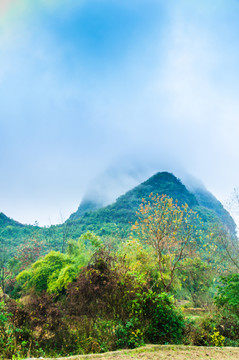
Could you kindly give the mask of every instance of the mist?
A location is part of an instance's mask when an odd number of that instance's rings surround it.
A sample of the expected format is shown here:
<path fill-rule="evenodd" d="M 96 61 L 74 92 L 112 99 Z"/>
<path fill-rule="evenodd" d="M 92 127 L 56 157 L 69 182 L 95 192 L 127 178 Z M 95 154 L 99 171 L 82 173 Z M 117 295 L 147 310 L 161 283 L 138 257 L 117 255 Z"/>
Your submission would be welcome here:
<path fill-rule="evenodd" d="M 237 137 L 239 124 L 237 120 L 239 84 L 238 64 L 239 58 L 237 34 L 239 21 L 239 4 L 235 1 L 202 1 L 198 3 L 181 0 L 177 2 L 145 0 L 128 2 L 115 0 L 54 2 L 40 1 L 7 1 L 0 8 L 1 19 L 0 96 L 0 162 L 1 166 L 0 187 L 0 211 L 22 223 L 33 223 L 37 220 L 42 226 L 60 222 L 76 210 L 82 199 L 89 194 L 102 194 L 104 204 L 112 202 L 117 197 L 158 171 L 170 171 L 183 180 L 188 173 L 200 180 L 220 200 L 224 200 L 238 183 L 239 170 L 237 166 L 239 147 Z"/>

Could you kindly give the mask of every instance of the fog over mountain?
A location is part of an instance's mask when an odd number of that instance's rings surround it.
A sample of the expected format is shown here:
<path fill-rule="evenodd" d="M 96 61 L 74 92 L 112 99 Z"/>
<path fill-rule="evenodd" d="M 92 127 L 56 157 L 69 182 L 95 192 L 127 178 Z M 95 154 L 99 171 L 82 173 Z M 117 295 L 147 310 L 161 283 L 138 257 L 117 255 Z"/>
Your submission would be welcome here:
<path fill-rule="evenodd" d="M 110 202 L 120 194 L 159 171 L 170 171 L 180 178 L 187 173 L 200 180 L 222 202 L 238 184 L 239 172 L 238 164 L 239 145 L 238 138 L 239 52 L 238 47 L 239 3 L 235 0 L 214 0 L 210 1 L 168 0 L 82 0 L 78 1 L 14 0 L 3 0 L 0 5 L 0 162 L 1 166 L 0 187 L 0 211 L 23 223 L 33 223 L 36 219 L 42 226 L 60 222 L 76 210 L 82 198 L 89 193 L 103 194 L 102 202 Z"/>

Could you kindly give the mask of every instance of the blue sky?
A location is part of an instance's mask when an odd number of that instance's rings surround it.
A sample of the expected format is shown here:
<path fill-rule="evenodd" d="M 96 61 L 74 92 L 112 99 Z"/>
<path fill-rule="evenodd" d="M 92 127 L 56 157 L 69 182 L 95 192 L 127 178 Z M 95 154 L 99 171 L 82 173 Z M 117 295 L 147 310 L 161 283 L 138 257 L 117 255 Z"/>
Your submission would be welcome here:
<path fill-rule="evenodd" d="M 224 200 L 238 183 L 239 173 L 238 165 L 239 61 L 238 32 L 239 28 L 239 2 L 232 0 L 193 1 L 127 0 L 84 0 L 56 1 L 4 0 L 0 6 L 0 202 L 0 211 L 21 222 L 32 223 L 36 220 L 45 225 L 66 219 L 76 209 L 85 193 L 90 189 L 99 187 L 108 201 L 159 170 L 173 171 L 178 177 L 184 177 L 185 171 L 200 179 L 219 199 Z"/>

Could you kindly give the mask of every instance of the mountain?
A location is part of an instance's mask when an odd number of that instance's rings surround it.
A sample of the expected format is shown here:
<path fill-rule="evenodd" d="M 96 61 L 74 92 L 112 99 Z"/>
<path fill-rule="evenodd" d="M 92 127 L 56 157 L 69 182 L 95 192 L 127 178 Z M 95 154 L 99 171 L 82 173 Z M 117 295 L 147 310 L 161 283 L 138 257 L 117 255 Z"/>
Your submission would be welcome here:
<path fill-rule="evenodd" d="M 78 209 L 75 213 L 71 214 L 70 219 L 73 220 L 81 218 L 86 212 L 91 212 L 99 209 L 103 207 L 102 202 L 99 202 L 93 199 L 84 198 L 81 203 Z"/>
<path fill-rule="evenodd" d="M 224 225 L 225 224 L 232 234 L 236 234 L 236 225 L 230 214 L 228 213 L 220 202 L 220 201 L 215 198 L 215 196 L 210 193 L 210 192 L 203 188 L 195 188 L 193 192 L 200 206 L 205 208 L 206 209 L 213 211 L 221 221 Z"/>
<path fill-rule="evenodd" d="M 32 239 L 32 237 L 36 228 L 30 225 L 24 225 L 8 217 L 4 213 L 0 213 L 0 252 L 4 258 L 10 257 L 10 256 L 14 255 L 18 246 L 26 241 Z"/>
<path fill-rule="evenodd" d="M 4 228 L 6 226 L 15 226 L 19 227 L 20 225 L 20 227 L 25 226 L 20 223 L 8 217 L 3 213 L 0 213 L 0 228 Z"/>
<path fill-rule="evenodd" d="M 102 207 L 98 196 L 95 202 L 92 196 L 84 198 L 78 209 L 64 224 L 41 228 L 37 226 L 25 225 L 11 219 L 2 213 L 0 213 L 0 247 L 5 248 L 10 256 L 17 251 L 18 246 L 34 239 L 40 244 L 42 244 L 44 253 L 51 250 L 61 250 L 69 238 L 76 239 L 87 231 L 92 231 L 101 236 L 107 235 L 117 238 L 127 238 L 131 228 L 131 224 L 135 222 L 136 218 L 136 211 L 138 210 L 143 198 L 147 199 L 151 193 L 158 194 L 164 194 L 176 200 L 177 198 L 179 204 L 183 204 L 187 203 L 189 207 L 198 212 L 203 222 L 207 224 L 221 224 L 227 227 L 234 236 L 236 226 L 232 218 L 219 201 L 209 192 L 203 186 L 188 189 L 181 181 L 172 174 L 167 172 L 160 172 L 151 177 L 146 181 L 135 187 L 118 198 L 115 202 L 108 206 Z"/>
<path fill-rule="evenodd" d="M 78 227 L 78 232 L 81 228 L 82 231 L 89 230 L 95 231 L 102 235 L 111 232 L 115 225 L 116 225 L 126 232 L 130 227 L 130 223 L 134 222 L 136 218 L 135 214 L 139 207 L 143 198 L 148 198 L 151 193 L 162 195 L 162 193 L 178 201 L 179 205 L 187 203 L 189 207 L 198 212 L 203 221 L 209 223 L 220 223 L 227 227 L 232 234 L 235 234 L 236 225 L 228 212 L 224 209 L 222 205 L 212 194 L 202 187 L 189 190 L 181 181 L 172 174 L 167 172 L 159 172 L 117 199 L 113 204 L 100 208 L 98 203 L 94 204 L 92 200 L 88 202 L 84 200 L 76 212 L 72 214 L 67 222 L 69 226 L 74 225 Z"/>

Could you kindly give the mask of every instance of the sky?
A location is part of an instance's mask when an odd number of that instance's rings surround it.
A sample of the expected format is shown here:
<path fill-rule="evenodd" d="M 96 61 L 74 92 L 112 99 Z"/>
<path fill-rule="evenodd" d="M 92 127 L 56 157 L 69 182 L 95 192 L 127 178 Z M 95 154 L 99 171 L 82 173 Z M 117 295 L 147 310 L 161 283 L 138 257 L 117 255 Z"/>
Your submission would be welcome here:
<path fill-rule="evenodd" d="M 1 0 L 0 11 L 0 211 L 19 222 L 32 224 L 36 221 L 46 226 L 64 221 L 76 210 L 85 194 L 100 192 L 107 203 L 158 171 L 170 171 L 183 180 L 188 173 L 200 180 L 219 200 L 224 201 L 239 184 L 239 120 L 239 48 L 238 44 L 239 24 L 239 1 L 233 0 L 176 0 Z"/>

